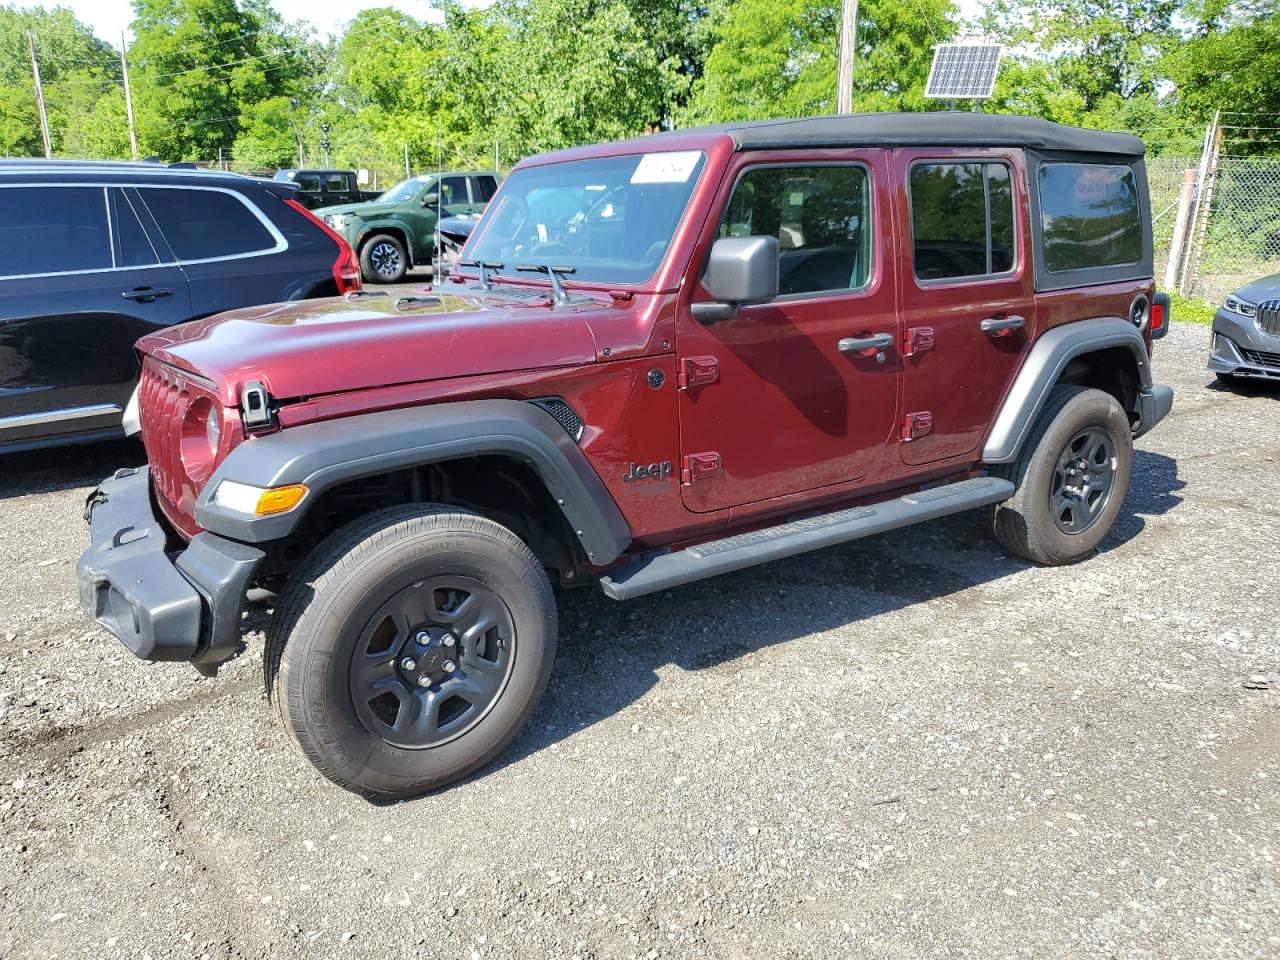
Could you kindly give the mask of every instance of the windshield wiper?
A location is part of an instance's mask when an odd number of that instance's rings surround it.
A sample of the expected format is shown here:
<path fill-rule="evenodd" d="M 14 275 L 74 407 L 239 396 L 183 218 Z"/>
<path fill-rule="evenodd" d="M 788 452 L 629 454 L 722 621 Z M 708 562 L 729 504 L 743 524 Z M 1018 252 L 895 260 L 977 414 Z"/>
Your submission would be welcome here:
<path fill-rule="evenodd" d="M 465 266 L 478 268 L 479 274 L 479 280 L 478 284 L 469 288 L 481 292 L 489 292 L 492 288 L 489 278 L 489 272 L 505 269 L 505 264 L 499 262 L 474 259 L 465 261 L 458 261 L 455 266 L 460 267 Z"/>
<path fill-rule="evenodd" d="M 516 271 L 542 273 L 549 277 L 551 285 L 551 298 L 554 304 L 589 301 L 590 297 L 578 296 L 573 296 L 566 292 L 560 280 L 560 275 L 571 275 L 576 273 L 576 268 L 571 266 L 530 263 L 516 264 Z"/>

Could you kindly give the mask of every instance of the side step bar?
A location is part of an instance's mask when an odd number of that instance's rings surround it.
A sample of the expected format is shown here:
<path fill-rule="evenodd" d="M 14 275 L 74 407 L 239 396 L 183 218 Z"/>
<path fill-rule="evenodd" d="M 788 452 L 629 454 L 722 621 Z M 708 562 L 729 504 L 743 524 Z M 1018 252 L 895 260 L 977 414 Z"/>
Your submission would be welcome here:
<path fill-rule="evenodd" d="M 628 599 L 731 571 L 860 538 L 1007 499 L 1014 491 L 1014 485 L 1008 480 L 992 477 L 978 477 L 913 493 L 892 500 L 798 520 L 634 561 L 604 575 L 599 582 L 606 595 L 617 600 Z"/>

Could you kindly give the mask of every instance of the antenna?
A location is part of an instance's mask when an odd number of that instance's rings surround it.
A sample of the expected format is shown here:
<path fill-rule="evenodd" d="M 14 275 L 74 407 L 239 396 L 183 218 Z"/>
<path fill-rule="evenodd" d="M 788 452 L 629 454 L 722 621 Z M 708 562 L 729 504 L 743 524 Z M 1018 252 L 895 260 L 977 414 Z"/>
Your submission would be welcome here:
<path fill-rule="evenodd" d="M 1001 44 L 939 44 L 934 47 L 934 57 L 923 94 L 926 99 L 943 99 L 953 101 L 957 99 L 983 100 L 991 98 L 1003 49 Z"/>

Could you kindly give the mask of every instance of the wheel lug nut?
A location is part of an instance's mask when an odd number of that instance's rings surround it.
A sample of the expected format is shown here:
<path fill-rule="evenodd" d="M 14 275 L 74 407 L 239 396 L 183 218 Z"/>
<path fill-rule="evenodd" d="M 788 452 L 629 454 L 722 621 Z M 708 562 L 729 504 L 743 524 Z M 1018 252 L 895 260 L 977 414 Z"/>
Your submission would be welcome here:
<path fill-rule="evenodd" d="M 456 664 L 450 660 L 446 660 L 442 665 L 442 669 L 447 673 L 453 673 L 456 669 Z"/>
<path fill-rule="evenodd" d="M 413 671 L 416 667 L 416 661 L 410 657 L 406 657 L 400 661 L 401 668 L 406 671 Z"/>
<path fill-rule="evenodd" d="M 426 644 L 429 642 L 430 638 L 429 634 L 425 631 L 421 631 L 413 638 L 420 644 Z"/>
<path fill-rule="evenodd" d="M 421 687 L 425 687 L 430 686 L 431 682 L 430 678 L 425 675 L 420 675 L 417 680 L 417 684 Z"/>
<path fill-rule="evenodd" d="M 441 641 L 442 645 L 446 647 L 453 647 L 456 641 L 455 637 L 450 633 L 446 633 L 442 636 Z"/>

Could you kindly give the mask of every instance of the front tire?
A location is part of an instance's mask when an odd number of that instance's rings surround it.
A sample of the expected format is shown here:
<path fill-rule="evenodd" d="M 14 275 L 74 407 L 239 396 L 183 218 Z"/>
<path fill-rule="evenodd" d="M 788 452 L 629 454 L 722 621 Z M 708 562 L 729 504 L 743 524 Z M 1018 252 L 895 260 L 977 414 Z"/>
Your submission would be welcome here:
<path fill-rule="evenodd" d="M 367 282 L 388 284 L 401 282 L 408 268 L 408 257 L 404 246 L 399 239 L 390 235 L 375 235 L 368 240 L 361 249 L 360 262 L 363 279 Z"/>
<path fill-rule="evenodd" d="M 478 515 L 439 505 L 411 505 L 386 508 L 346 525 L 322 543 L 286 588 L 268 629 L 265 664 L 269 691 L 285 728 L 304 756 L 328 779 L 368 798 L 403 799 L 443 786 L 479 768 L 510 744 L 536 705 L 548 681 L 556 644 L 556 613 L 550 585 L 540 564 L 525 544 L 505 527 Z"/>
<path fill-rule="evenodd" d="M 1013 496 L 993 508 L 993 529 L 998 542 L 1009 552 L 1044 566 L 1076 563 L 1093 552 L 1109 532 L 1123 504 L 1130 480 L 1133 453 L 1131 428 L 1126 413 L 1114 397 L 1100 390 L 1065 384 L 1053 389 L 1016 463 L 992 467 L 991 474 L 1007 478 L 1016 484 Z"/>

